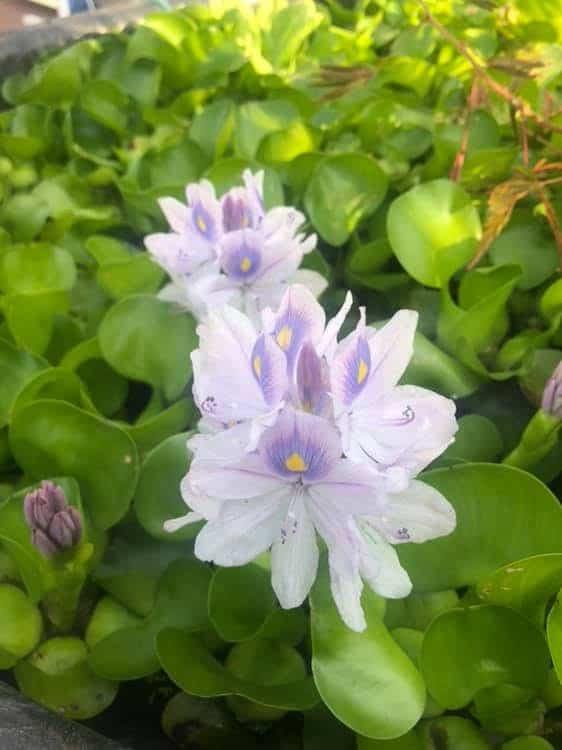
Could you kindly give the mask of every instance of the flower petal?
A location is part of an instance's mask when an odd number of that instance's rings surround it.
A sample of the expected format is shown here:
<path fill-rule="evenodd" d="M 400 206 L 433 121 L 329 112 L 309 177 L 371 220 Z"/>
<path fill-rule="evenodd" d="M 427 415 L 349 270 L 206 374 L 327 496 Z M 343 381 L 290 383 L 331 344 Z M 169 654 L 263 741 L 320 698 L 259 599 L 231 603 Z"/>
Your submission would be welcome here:
<path fill-rule="evenodd" d="M 203 516 L 194 512 L 188 512 L 188 513 L 180 517 L 168 520 L 163 524 L 164 530 L 170 533 L 172 533 L 182 528 L 187 525 L 203 520 Z"/>
<path fill-rule="evenodd" d="M 251 500 L 233 501 L 225 504 L 216 519 L 207 523 L 199 533 L 195 542 L 195 555 L 203 561 L 211 561 L 218 565 L 229 566 L 245 565 L 270 547 L 279 534 L 279 530 L 287 511 L 290 495 L 285 487 L 283 490 L 257 497 Z"/>
<path fill-rule="evenodd" d="M 319 356 L 325 356 L 330 362 L 335 352 L 335 348 L 337 344 L 337 337 L 342 326 L 353 303 L 352 293 L 348 291 L 343 304 L 338 312 L 327 324 L 320 340 L 318 344 L 317 349 Z"/>
<path fill-rule="evenodd" d="M 308 269 L 298 269 L 288 281 L 291 284 L 299 284 L 307 288 L 312 293 L 314 297 L 318 299 L 323 292 L 328 288 L 328 281 L 321 273 Z"/>
<path fill-rule="evenodd" d="M 412 480 L 407 489 L 395 495 L 389 495 L 388 503 L 380 517 L 371 519 L 385 538 L 394 544 L 404 542 L 422 543 L 429 540 L 452 533 L 456 525 L 456 515 L 453 507 L 439 491 L 421 481 Z"/>
<path fill-rule="evenodd" d="M 393 316 L 389 322 L 370 336 L 368 340 L 371 358 L 371 370 L 365 387 L 356 401 L 357 406 L 372 403 L 376 397 L 395 386 L 405 370 L 412 356 L 414 336 L 418 318 L 417 312 L 408 310 L 400 310 Z"/>
<path fill-rule="evenodd" d="M 269 335 L 262 334 L 255 343 L 251 355 L 251 366 L 253 374 L 261 390 L 264 401 L 270 406 L 276 406 L 285 396 L 288 389 L 288 381 L 285 355 Z"/>
<path fill-rule="evenodd" d="M 444 451 L 453 439 L 458 427 L 455 417 L 455 402 L 429 390 L 413 386 L 399 386 L 389 390 L 366 408 L 355 407 L 350 418 L 350 443 L 355 443 L 355 448 L 350 448 L 355 459 L 358 455 L 357 447 L 373 460 L 384 465 L 402 466 L 413 477 Z"/>
<path fill-rule="evenodd" d="M 347 459 L 340 458 L 326 475 L 319 480 L 307 487 L 309 494 L 319 503 L 343 515 L 372 515 L 380 512 L 385 507 L 386 499 L 384 479 L 368 465 L 357 464 Z"/>
<path fill-rule="evenodd" d="M 229 500 L 253 498 L 278 489 L 286 483 L 274 474 L 261 456 L 257 454 L 250 454 L 236 462 L 225 463 L 221 466 L 217 462 L 196 459 L 192 462 L 188 475 L 190 485 L 200 494 L 220 500 Z M 191 505 L 194 510 L 200 510 Z"/>
<path fill-rule="evenodd" d="M 286 609 L 300 606 L 308 595 L 316 576 L 319 554 L 315 531 L 305 506 L 303 495 L 300 491 L 293 498 L 289 506 L 287 515 L 279 531 L 279 535 L 272 548 L 271 559 L 273 588 L 282 607 Z"/>
<path fill-rule="evenodd" d="M 314 344 L 319 340 L 323 333 L 325 322 L 325 314 L 323 309 L 305 286 L 293 285 L 288 288 L 283 297 L 278 313 L 273 318 L 271 332 L 279 346 L 286 354 L 289 372 L 292 372 L 300 349 L 305 340 L 311 340 Z"/>
<path fill-rule="evenodd" d="M 173 197 L 165 197 L 158 200 L 159 205 L 171 229 L 178 234 L 183 234 L 187 229 L 190 213 L 188 207 Z"/>
<path fill-rule="evenodd" d="M 408 574 L 401 566 L 396 552 L 392 546 L 385 541 L 372 523 L 365 519 L 361 519 L 358 523 L 361 538 L 360 553 L 360 566 L 361 574 L 375 592 L 386 598 L 404 598 L 410 594 L 412 587 Z"/>

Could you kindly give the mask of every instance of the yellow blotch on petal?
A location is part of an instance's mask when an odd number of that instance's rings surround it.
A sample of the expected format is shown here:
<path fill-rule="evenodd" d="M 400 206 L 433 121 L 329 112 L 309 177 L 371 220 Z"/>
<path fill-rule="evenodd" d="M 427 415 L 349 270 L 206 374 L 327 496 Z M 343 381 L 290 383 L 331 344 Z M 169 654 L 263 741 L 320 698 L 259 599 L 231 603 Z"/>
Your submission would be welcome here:
<path fill-rule="evenodd" d="M 200 216 L 198 216 L 196 222 L 197 226 L 201 232 L 205 232 L 207 229 L 207 225 L 203 218 Z"/>
<path fill-rule="evenodd" d="M 276 336 L 276 340 L 278 344 L 283 350 L 287 350 L 290 346 L 293 332 L 291 328 L 287 325 L 284 325 L 279 331 Z"/>
<path fill-rule="evenodd" d="M 262 363 L 260 355 L 256 355 L 253 360 L 253 368 L 254 372 L 259 379 L 261 377 L 262 367 Z"/>
<path fill-rule="evenodd" d="M 362 358 L 359 362 L 357 373 L 357 384 L 362 384 L 368 374 L 369 370 L 368 366 Z"/>
<path fill-rule="evenodd" d="M 306 471 L 308 467 L 300 454 L 295 452 L 288 457 L 285 461 L 285 465 L 288 470 L 292 472 L 302 472 Z"/>
<path fill-rule="evenodd" d="M 246 256 L 242 258 L 240 265 L 240 270 L 244 273 L 248 272 L 252 267 L 252 263 L 250 259 Z"/>

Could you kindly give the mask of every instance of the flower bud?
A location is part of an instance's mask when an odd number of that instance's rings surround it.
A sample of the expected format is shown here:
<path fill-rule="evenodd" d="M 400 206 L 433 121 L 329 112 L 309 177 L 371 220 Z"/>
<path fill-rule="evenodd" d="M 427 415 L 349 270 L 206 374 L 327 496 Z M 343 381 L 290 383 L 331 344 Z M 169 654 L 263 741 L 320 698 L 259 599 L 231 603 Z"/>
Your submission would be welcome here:
<path fill-rule="evenodd" d="M 547 382 L 542 395 L 541 407 L 543 411 L 552 416 L 562 420 L 562 362 L 560 362 Z"/>
<path fill-rule="evenodd" d="M 78 544 L 82 533 L 82 524 L 79 512 L 73 507 L 68 505 L 62 488 L 49 481 L 43 481 L 40 488 L 26 495 L 24 502 L 24 513 L 26 521 L 32 532 L 32 541 L 34 545 L 44 557 L 50 558 L 62 550 L 70 548 Z"/>

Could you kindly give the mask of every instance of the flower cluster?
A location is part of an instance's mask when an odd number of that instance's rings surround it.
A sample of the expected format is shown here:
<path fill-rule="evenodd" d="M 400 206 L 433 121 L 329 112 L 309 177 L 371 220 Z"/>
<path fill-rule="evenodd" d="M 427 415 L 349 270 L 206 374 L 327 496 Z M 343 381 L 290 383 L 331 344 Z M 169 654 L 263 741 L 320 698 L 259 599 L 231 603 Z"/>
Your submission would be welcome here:
<path fill-rule="evenodd" d="M 263 172 L 254 175 L 248 169 L 243 173 L 244 187 L 234 187 L 219 200 L 211 183 L 205 180 L 186 188 L 187 206 L 173 198 L 161 198 L 160 206 L 173 232 L 152 234 L 145 238 L 146 247 L 154 259 L 170 275 L 171 281 L 160 293 L 160 297 L 177 303 L 200 319 L 210 310 L 227 302 L 255 318 L 265 304 L 277 305 L 288 284 L 297 281 L 309 287 L 318 296 L 327 284 L 321 275 L 311 270 L 298 270 L 304 255 L 315 248 L 316 235 L 307 237 L 299 231 L 305 220 L 305 216 L 294 208 L 280 206 L 266 211 L 263 196 Z"/>
<path fill-rule="evenodd" d="M 352 303 L 349 293 L 341 310 L 330 322 L 312 294 L 300 284 L 287 288 L 277 311 L 263 310 L 260 329 L 242 312 L 227 306 L 211 310 L 199 327 L 200 347 L 193 353 L 194 397 L 202 415 L 199 433 L 187 443 L 194 457 L 181 489 L 190 513 L 165 525 L 169 532 L 197 519 L 207 521 L 194 542 L 197 557 L 224 566 L 242 566 L 271 548 L 272 585 L 283 608 L 297 607 L 304 601 L 315 579 L 319 556 L 318 535 L 328 548 L 332 594 L 347 626 L 360 632 L 366 625 L 361 603 L 363 580 L 385 598 L 406 597 L 412 586 L 393 546 L 407 542 L 421 542 L 450 533 L 455 527 L 455 512 L 439 491 L 413 478 L 449 445 L 457 429 L 453 402 L 426 389 L 398 384 L 412 355 L 417 313 L 403 309 L 378 331 L 366 325 L 364 309 L 354 331 L 338 342 L 338 335 Z"/>

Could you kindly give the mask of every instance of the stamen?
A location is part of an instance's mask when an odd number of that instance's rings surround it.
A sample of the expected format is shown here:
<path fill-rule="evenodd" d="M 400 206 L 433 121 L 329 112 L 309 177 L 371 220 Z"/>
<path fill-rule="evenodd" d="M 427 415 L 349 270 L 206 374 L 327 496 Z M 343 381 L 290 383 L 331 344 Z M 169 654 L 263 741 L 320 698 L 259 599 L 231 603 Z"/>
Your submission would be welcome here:
<path fill-rule="evenodd" d="M 404 527 L 400 528 L 396 531 L 396 537 L 401 540 L 408 540 L 410 539 L 410 535 L 407 528 Z"/>
<path fill-rule="evenodd" d="M 285 351 L 289 349 L 292 340 L 293 330 L 288 325 L 284 325 L 279 331 L 276 336 L 276 340 L 279 346 Z"/>
<path fill-rule="evenodd" d="M 300 454 L 294 451 L 285 461 L 285 465 L 288 470 L 292 472 L 298 473 L 306 471 L 309 468 Z"/>
<path fill-rule="evenodd" d="M 201 411 L 207 413 L 212 414 L 216 410 L 217 404 L 215 397 L 211 396 L 207 396 L 202 402 L 200 407 Z"/>

